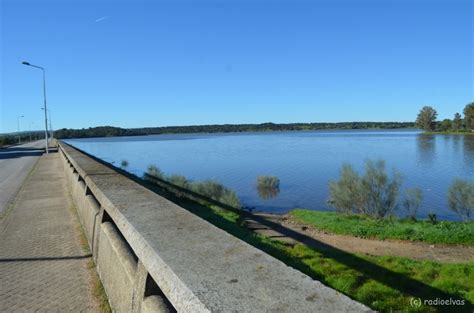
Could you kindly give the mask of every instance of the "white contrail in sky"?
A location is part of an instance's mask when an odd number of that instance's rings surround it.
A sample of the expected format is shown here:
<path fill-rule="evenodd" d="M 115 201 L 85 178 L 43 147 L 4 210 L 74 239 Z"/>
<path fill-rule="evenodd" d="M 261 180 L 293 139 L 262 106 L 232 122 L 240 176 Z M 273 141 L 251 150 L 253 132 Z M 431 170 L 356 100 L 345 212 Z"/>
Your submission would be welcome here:
<path fill-rule="evenodd" d="M 109 16 L 105 16 L 98 18 L 94 21 L 96 22 L 100 22 L 105 20 L 109 18 Z"/>

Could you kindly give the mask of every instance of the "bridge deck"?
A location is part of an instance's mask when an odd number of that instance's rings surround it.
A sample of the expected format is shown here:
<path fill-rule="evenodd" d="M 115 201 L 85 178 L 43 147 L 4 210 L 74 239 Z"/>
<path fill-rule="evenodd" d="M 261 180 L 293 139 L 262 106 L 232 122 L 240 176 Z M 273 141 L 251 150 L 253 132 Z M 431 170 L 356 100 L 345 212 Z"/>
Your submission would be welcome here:
<path fill-rule="evenodd" d="M 94 296 L 93 287 L 97 280 L 90 253 L 81 242 L 81 231 L 77 217 L 74 213 L 64 174 L 58 153 L 51 153 L 41 157 L 32 172 L 26 179 L 14 202 L 11 210 L 0 222 L 0 312 L 35 311 L 82 311 L 93 312 L 101 310 L 99 302 Z"/>

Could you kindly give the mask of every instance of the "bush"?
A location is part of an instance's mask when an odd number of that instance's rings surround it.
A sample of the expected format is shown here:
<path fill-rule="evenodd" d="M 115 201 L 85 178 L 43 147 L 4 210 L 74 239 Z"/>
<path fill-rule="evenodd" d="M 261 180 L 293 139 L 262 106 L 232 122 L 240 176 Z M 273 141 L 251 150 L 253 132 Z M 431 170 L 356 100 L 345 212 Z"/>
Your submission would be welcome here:
<path fill-rule="evenodd" d="M 185 176 L 179 175 L 173 175 L 167 176 L 155 165 L 149 165 L 146 173 L 151 176 L 164 180 L 174 185 L 194 192 L 206 197 L 222 203 L 235 208 L 240 208 L 241 206 L 240 201 L 235 192 L 227 188 L 219 182 L 209 180 L 201 182 L 190 182 Z M 146 180 L 148 176 L 144 175 L 144 179 Z"/>
<path fill-rule="evenodd" d="M 329 184 L 330 196 L 328 203 L 335 208 L 337 212 L 346 213 L 363 213 L 363 198 L 361 186 L 361 177 L 355 172 L 350 164 L 344 164 L 341 169 L 339 181 L 331 182 Z"/>
<path fill-rule="evenodd" d="M 402 182 L 401 175 L 395 170 L 390 178 L 386 172 L 384 160 L 375 161 L 367 160 L 364 176 L 359 176 L 350 165 L 346 164 L 342 167 L 340 180 L 329 183 L 330 196 L 328 203 L 339 212 L 352 213 L 364 213 L 375 217 L 382 218 L 391 213 L 397 207 L 398 203 L 399 189 Z"/>
<path fill-rule="evenodd" d="M 280 181 L 278 177 L 274 176 L 258 176 L 257 179 L 257 189 L 259 196 L 263 199 L 267 199 L 276 197 L 279 193 L 280 189 Z"/>
<path fill-rule="evenodd" d="M 163 179 L 164 175 L 162 171 L 155 165 L 149 165 L 146 172 L 148 175 Z"/>
<path fill-rule="evenodd" d="M 128 161 L 124 159 L 124 160 L 121 161 L 121 167 L 124 168 L 128 167 L 129 163 Z"/>
<path fill-rule="evenodd" d="M 167 181 L 174 185 L 187 189 L 191 188 L 190 187 L 190 184 L 186 177 L 185 177 L 181 175 L 172 175 L 167 178 Z"/>
<path fill-rule="evenodd" d="M 416 215 L 419 208 L 423 199 L 423 194 L 421 189 L 417 188 L 412 188 L 414 189 L 410 189 L 406 190 L 406 197 L 404 202 L 404 206 L 407 211 L 409 217 L 414 220 L 416 219 Z"/>
<path fill-rule="evenodd" d="M 449 208 L 456 213 L 464 220 L 470 221 L 472 216 L 472 212 L 474 209 L 474 181 L 472 182 L 467 181 L 459 179 L 455 179 L 448 191 L 448 200 Z"/>
<path fill-rule="evenodd" d="M 361 181 L 362 187 L 362 192 L 364 197 L 364 201 L 367 214 L 381 218 L 392 212 L 397 207 L 398 203 L 399 189 L 402 182 L 401 175 L 397 172 L 395 170 L 391 179 L 385 171 L 385 162 L 381 160 L 375 162 L 370 160 L 366 161 L 366 172 Z"/>
<path fill-rule="evenodd" d="M 191 188 L 194 192 L 235 208 L 240 208 L 240 202 L 235 192 L 225 187 L 225 186 L 218 182 L 209 180 L 202 182 L 196 182 L 191 184 Z"/>

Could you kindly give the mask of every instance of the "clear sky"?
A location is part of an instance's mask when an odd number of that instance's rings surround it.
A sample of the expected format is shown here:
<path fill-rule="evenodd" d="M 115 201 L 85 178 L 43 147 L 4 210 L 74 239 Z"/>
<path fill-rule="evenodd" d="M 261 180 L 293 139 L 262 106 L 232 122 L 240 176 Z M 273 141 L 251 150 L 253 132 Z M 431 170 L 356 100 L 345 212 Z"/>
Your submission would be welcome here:
<path fill-rule="evenodd" d="M 1 0 L 1 83 L 0 132 L 17 131 L 17 116 L 24 115 L 20 120 L 22 129 L 42 127 L 42 87 L 40 70 L 21 65 L 22 60 L 47 68 L 47 94 L 54 128 L 78 128 L 105 125 L 129 127 L 237 123 L 287 122 L 384 121 L 413 121 L 422 105 L 432 105 L 438 110 L 440 118 L 451 117 L 473 99 L 473 0 L 399 0 L 267 1 L 263 0 L 219 1 L 47 1 Z"/>

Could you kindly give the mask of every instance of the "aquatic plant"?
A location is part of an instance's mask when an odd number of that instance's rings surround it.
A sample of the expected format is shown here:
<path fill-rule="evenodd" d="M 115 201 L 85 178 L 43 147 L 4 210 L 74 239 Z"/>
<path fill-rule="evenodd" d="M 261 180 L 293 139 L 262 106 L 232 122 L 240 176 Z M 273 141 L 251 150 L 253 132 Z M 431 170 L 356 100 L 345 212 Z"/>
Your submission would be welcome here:
<path fill-rule="evenodd" d="M 276 197 L 279 194 L 280 190 L 280 181 L 278 177 L 274 176 L 258 176 L 257 179 L 257 190 L 260 198 L 264 199 L 268 199 Z"/>
<path fill-rule="evenodd" d="M 448 200 L 449 208 L 456 213 L 464 220 L 470 221 L 472 217 L 472 212 L 474 209 L 474 181 L 472 182 L 465 180 L 459 179 L 455 179 L 448 191 Z"/>

